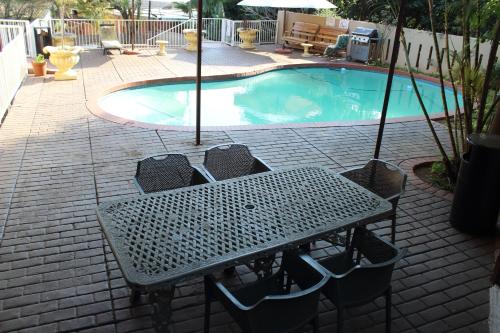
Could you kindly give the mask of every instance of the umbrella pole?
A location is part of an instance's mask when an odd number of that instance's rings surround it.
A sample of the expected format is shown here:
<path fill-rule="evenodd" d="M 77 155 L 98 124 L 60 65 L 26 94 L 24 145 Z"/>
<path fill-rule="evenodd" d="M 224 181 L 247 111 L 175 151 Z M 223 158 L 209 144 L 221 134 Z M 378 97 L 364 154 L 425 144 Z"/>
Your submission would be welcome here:
<path fill-rule="evenodd" d="M 195 144 L 200 146 L 201 142 L 201 81 L 201 74 L 202 52 L 202 0 L 197 0 L 197 56 L 196 79 L 196 140 Z"/>
<path fill-rule="evenodd" d="M 400 40 L 400 36 L 405 17 L 404 11 L 405 11 L 406 0 L 399 0 L 399 10 L 397 23 L 394 40 L 390 66 L 388 76 L 382 110 L 375 150 L 374 154 L 374 158 L 378 160 L 381 147 L 382 139 L 385 125 L 388 106 L 390 96 L 391 92 L 392 83 L 396 64 L 399 52 Z"/>
<path fill-rule="evenodd" d="M 286 30 L 287 16 L 287 11 L 285 7 L 284 9 L 283 26 L 283 32 L 281 38 L 283 38 L 283 36 Z M 282 40 L 282 48 L 285 48 L 285 42 L 286 41 Z"/>

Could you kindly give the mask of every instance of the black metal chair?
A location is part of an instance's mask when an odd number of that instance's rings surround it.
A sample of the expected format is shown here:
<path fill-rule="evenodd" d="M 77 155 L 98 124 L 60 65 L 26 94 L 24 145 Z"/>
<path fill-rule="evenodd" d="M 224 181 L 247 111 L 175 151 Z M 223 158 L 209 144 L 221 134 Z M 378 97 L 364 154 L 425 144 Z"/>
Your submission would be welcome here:
<path fill-rule="evenodd" d="M 404 191 L 407 179 L 407 176 L 403 170 L 393 164 L 377 159 L 371 159 L 364 167 L 352 169 L 339 173 L 343 176 L 358 184 L 392 203 L 392 213 L 390 217 L 391 221 L 391 239 L 392 243 L 395 243 L 396 226 L 396 211 L 399 199 Z M 350 233 L 348 231 L 347 241 L 349 241 Z"/>
<path fill-rule="evenodd" d="M 268 165 L 258 158 L 252 155 L 248 147 L 243 144 L 223 144 L 212 147 L 205 151 L 203 166 L 206 171 L 207 175 L 216 181 L 224 180 L 268 171 L 272 170 Z"/>
<path fill-rule="evenodd" d="M 318 307 L 321 289 L 328 281 L 326 273 L 313 259 L 306 255 L 298 255 L 294 253 L 284 252 L 281 267 L 275 274 L 234 291 L 229 291 L 221 282 L 217 282 L 212 275 L 205 277 L 205 321 L 204 332 L 209 333 L 211 302 L 218 299 L 245 333 L 255 332 L 262 333 L 297 332 L 309 323 L 313 326 L 313 332 L 318 332 Z M 297 288 L 292 288 L 292 281 L 297 284 Z"/>
<path fill-rule="evenodd" d="M 273 170 L 267 164 L 260 159 L 252 155 L 247 145 L 236 143 L 231 143 L 214 146 L 205 151 L 203 166 L 206 174 L 213 181 L 219 181 Z M 260 277 L 265 276 L 271 273 L 275 255 L 258 259 L 253 262 L 253 263 L 246 265 Z M 234 268 L 229 268 L 224 271 L 228 274 L 234 273 Z"/>
<path fill-rule="evenodd" d="M 150 193 L 180 188 L 195 185 L 211 182 L 200 170 L 192 166 L 186 156 L 182 154 L 166 154 L 164 155 L 152 156 L 144 159 L 138 162 L 135 177 L 136 184 L 142 193 Z"/>
<path fill-rule="evenodd" d="M 337 332 L 341 333 L 343 329 L 343 313 L 346 308 L 366 304 L 381 296 L 386 296 L 386 333 L 391 331 L 391 282 L 392 274 L 395 264 L 406 254 L 406 249 L 400 250 L 390 243 L 377 236 L 372 232 L 362 227 L 356 227 L 351 246 L 345 251 L 318 262 L 330 273 L 330 279 L 322 289 L 322 293 L 335 304 L 337 311 Z"/>

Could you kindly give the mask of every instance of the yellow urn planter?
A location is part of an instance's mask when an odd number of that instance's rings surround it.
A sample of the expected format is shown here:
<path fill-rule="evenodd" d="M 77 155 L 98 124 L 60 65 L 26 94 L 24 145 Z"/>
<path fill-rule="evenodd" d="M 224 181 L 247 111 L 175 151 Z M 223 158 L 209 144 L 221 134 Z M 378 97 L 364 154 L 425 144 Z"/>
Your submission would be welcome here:
<path fill-rule="evenodd" d="M 197 29 L 184 29 L 183 32 L 185 38 L 187 43 L 186 48 L 187 51 L 197 51 L 197 41 L 198 43 Z M 207 31 L 203 30 L 202 30 L 202 35 Z"/>
<path fill-rule="evenodd" d="M 258 30 L 250 28 L 238 28 L 237 30 L 239 34 L 240 39 L 242 40 L 242 44 L 240 44 L 240 48 L 247 49 L 254 49 L 255 47 L 254 42 L 256 38 L 256 35 Z"/>
<path fill-rule="evenodd" d="M 68 46 L 62 47 L 46 46 L 43 50 L 44 53 L 50 53 L 49 60 L 57 69 L 55 76 L 55 80 L 73 80 L 77 79 L 76 73 L 72 68 L 78 63 L 80 58 L 79 53 L 83 50 L 79 47 Z"/>

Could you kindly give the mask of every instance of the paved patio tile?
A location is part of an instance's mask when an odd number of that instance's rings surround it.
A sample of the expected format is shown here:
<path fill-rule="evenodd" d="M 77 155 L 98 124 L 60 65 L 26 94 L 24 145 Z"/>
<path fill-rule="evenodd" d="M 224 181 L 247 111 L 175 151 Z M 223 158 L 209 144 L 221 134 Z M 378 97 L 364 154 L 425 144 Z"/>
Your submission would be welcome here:
<path fill-rule="evenodd" d="M 56 82 L 50 76 L 44 79 L 28 77 L 23 84 L 0 130 L 0 332 L 152 332 L 151 309 L 147 295 L 142 295 L 138 305 L 131 306 L 129 292 L 117 263 L 100 229 L 95 213 L 96 204 L 138 193 L 133 181 L 137 160 L 150 155 L 171 152 L 185 153 L 194 165 L 202 164 L 204 150 L 216 144 L 239 142 L 248 144 L 253 152 L 275 168 L 313 164 L 339 171 L 364 164 L 373 154 L 378 127 L 373 125 L 340 126 L 254 130 L 225 130 L 202 132 L 202 146 L 194 146 L 194 133 L 147 129 L 112 123 L 90 114 L 86 107 L 87 100 L 118 84 L 145 79 L 194 75 L 195 55 L 181 50 L 169 50 L 166 57 L 155 56 L 154 51 L 145 51 L 136 56 L 104 55 L 99 51 L 87 51 L 82 54 L 76 81 Z M 451 204 L 440 192 L 410 175 L 407 189 L 398 207 L 397 245 L 408 248 L 408 254 L 399 264 L 393 276 L 393 332 L 487 332 L 489 276 L 496 244 L 495 236 L 480 238 L 462 234 L 450 227 L 448 217 Z M 260 46 L 256 51 L 244 51 L 226 46 L 208 45 L 203 52 L 204 75 L 225 74 L 266 68 L 277 63 L 321 62 L 328 60 L 318 57 L 304 59 L 297 53 L 287 57 L 273 53 L 273 46 Z M 426 123 L 421 120 L 387 124 L 380 157 L 402 166 L 410 174 L 411 158 L 436 156 L 438 152 Z M 201 332 L 203 324 L 203 287 L 201 278 L 178 285 L 173 304 L 172 328 L 174 332 Z M 346 332 L 384 332 L 384 302 L 382 298 L 372 303 L 346 312 Z M 239 332 L 237 326 L 220 304 L 213 304 L 211 332 Z M 336 331 L 336 309 L 323 296 L 320 303 L 320 332 Z M 325 242 L 316 242 L 311 253 L 317 259 L 339 251 Z M 236 276 L 226 280 L 231 286 L 250 281 L 255 277 L 244 267 L 238 267 Z M 383 221 L 370 226 L 383 236 L 389 236 L 389 221 Z M 449 150 L 445 127 L 436 122 L 436 130 Z"/>

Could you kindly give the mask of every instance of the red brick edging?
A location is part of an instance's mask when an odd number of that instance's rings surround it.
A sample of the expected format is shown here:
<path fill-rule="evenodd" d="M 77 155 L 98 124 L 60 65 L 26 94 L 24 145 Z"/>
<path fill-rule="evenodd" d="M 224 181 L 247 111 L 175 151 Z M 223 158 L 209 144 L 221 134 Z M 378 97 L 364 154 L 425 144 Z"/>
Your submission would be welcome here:
<path fill-rule="evenodd" d="M 407 173 L 409 179 L 413 185 L 422 190 L 433 194 L 441 198 L 449 201 L 453 201 L 453 193 L 439 188 L 423 180 L 415 174 L 415 170 L 418 166 L 435 162 L 441 159 L 439 158 L 441 157 L 436 156 L 432 157 L 426 157 L 414 158 L 405 160 L 400 163 L 400 167 L 404 169 Z"/>

